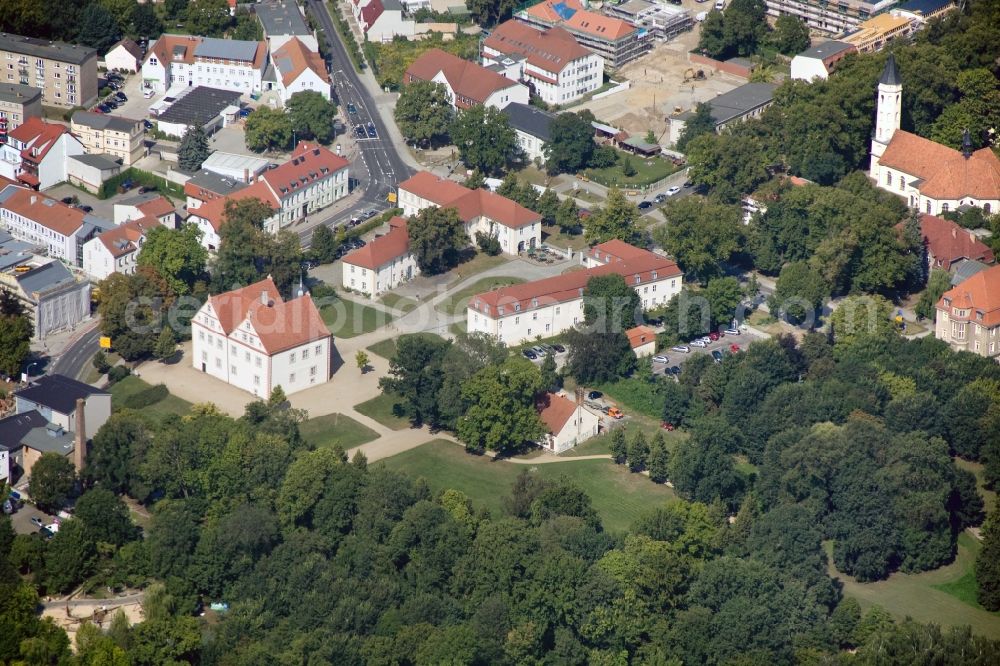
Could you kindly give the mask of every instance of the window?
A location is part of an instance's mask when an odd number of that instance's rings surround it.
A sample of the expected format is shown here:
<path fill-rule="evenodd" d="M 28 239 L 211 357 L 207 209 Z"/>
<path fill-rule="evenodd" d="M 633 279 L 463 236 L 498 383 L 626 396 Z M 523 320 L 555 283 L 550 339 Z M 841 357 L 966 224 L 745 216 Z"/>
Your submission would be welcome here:
<path fill-rule="evenodd" d="M 532 320 L 537 320 L 537 312 L 535 312 L 534 314 L 533 312 Z"/>
<path fill-rule="evenodd" d="M 314 377 L 317 373 L 317 368 L 316 366 L 312 366 L 311 368 L 310 366 L 310 376 Z"/>
<path fill-rule="evenodd" d="M 232 365 L 230 369 L 230 373 L 233 375 L 236 375 L 237 373 L 237 366 L 233 365 Z"/>
<path fill-rule="evenodd" d="M 320 355 L 322 352 L 322 345 L 316 345 L 314 350 L 316 355 Z"/>
<path fill-rule="evenodd" d="M 199 330 L 199 339 L 200 341 L 204 341 L 205 339 L 205 334 L 203 330 Z"/>
<path fill-rule="evenodd" d="M 262 367 L 262 361 L 260 357 L 259 356 L 255 358 L 255 366 L 258 368 Z"/>
<path fill-rule="evenodd" d="M 983 208 L 983 212 L 988 215 L 991 214 L 991 204 L 989 203 L 984 203 Z"/>
<path fill-rule="evenodd" d="M 943 203 L 941 209 L 943 214 L 949 212 L 949 204 L 947 203 Z"/>
<path fill-rule="evenodd" d="M 296 377 L 295 373 L 290 373 L 289 376 L 289 382 L 290 384 L 295 382 L 296 381 Z"/>
<path fill-rule="evenodd" d="M 291 352 L 289 358 L 289 362 L 293 363 L 296 362 L 296 354 L 295 352 Z"/>
<path fill-rule="evenodd" d="M 302 350 L 302 359 L 305 360 L 309 358 L 310 350 L 306 348 Z"/>
<path fill-rule="evenodd" d="M 237 350 L 235 346 L 231 348 L 231 355 L 234 357 L 238 356 L 237 355 Z"/>
<path fill-rule="evenodd" d="M 258 375 L 254 375 L 253 379 L 253 383 L 256 387 L 260 385 L 260 376 Z"/>
<path fill-rule="evenodd" d="M 515 317 L 515 324 L 518 324 L 519 322 L 519 317 Z"/>
<path fill-rule="evenodd" d="M 886 185 L 891 187 L 893 179 L 891 173 L 887 171 L 886 176 Z"/>

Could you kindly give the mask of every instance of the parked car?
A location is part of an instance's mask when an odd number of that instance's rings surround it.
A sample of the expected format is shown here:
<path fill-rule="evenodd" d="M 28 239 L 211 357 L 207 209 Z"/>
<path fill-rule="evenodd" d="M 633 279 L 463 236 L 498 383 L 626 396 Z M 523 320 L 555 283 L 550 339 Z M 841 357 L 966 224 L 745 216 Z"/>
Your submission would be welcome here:
<path fill-rule="evenodd" d="M 681 374 L 681 368 L 675 365 L 670 367 L 668 371 L 671 375 L 678 376 Z"/>
<path fill-rule="evenodd" d="M 349 114 L 353 115 L 357 114 L 357 109 L 354 104 L 348 102 L 347 106 L 347 110 Z"/>
<path fill-rule="evenodd" d="M 65 197 L 61 199 L 62 204 L 71 205 L 75 203 L 75 197 L 69 196 L 71 197 Z"/>
<path fill-rule="evenodd" d="M 525 349 L 521 351 L 523 355 L 530 360 L 534 360 L 538 357 L 537 356 L 531 349 Z"/>
<path fill-rule="evenodd" d="M 377 138 L 378 135 L 375 127 L 373 123 L 369 122 L 367 126 L 367 134 L 368 138 Z"/>
<path fill-rule="evenodd" d="M 146 100 L 151 98 L 155 95 L 155 91 L 151 89 L 148 89 L 143 92 L 143 96 Z"/>
<path fill-rule="evenodd" d="M 694 340 L 689 343 L 692 347 L 704 348 L 707 347 L 707 343 L 700 339 L 696 340 Z"/>
<path fill-rule="evenodd" d="M 609 416 L 615 419 L 620 419 L 624 417 L 624 413 L 617 407 L 610 407 L 607 412 L 608 416 Z"/>
<path fill-rule="evenodd" d="M 116 109 L 118 106 L 118 102 L 113 97 L 109 97 L 104 100 L 103 104 L 111 108 L 112 109 Z"/>
<path fill-rule="evenodd" d="M 666 194 L 662 193 L 658 194 L 654 197 L 654 201 L 657 205 L 662 203 L 666 200 L 667 196 Z"/>
<path fill-rule="evenodd" d="M 688 180 L 683 183 L 682 187 L 686 189 L 694 186 L 693 182 L 689 180 Z"/>
<path fill-rule="evenodd" d="M 713 350 L 711 353 L 713 358 L 716 363 L 721 363 L 723 359 L 723 353 L 719 350 Z"/>
<path fill-rule="evenodd" d="M 666 196 L 670 197 L 676 195 L 681 189 L 681 187 L 677 186 L 671 186 L 666 192 Z"/>
<path fill-rule="evenodd" d="M 122 102 L 124 102 L 128 101 L 128 97 L 123 92 L 119 91 L 115 94 L 115 98 L 116 98 Z"/>
<path fill-rule="evenodd" d="M 37 527 L 44 527 L 44 523 L 43 522 L 40 518 L 36 517 L 32 517 L 29 521 Z"/>
<path fill-rule="evenodd" d="M 564 346 L 560 344 L 553 344 L 552 346 L 556 353 L 564 353 L 566 350 Z"/>
<path fill-rule="evenodd" d="M 143 123 L 146 130 L 153 129 L 154 125 L 152 122 L 147 119 L 143 119 Z"/>
<path fill-rule="evenodd" d="M 588 400 L 595 400 L 599 399 L 603 397 L 603 393 L 599 391 L 593 390 L 595 391 L 590 391 L 587 395 Z"/>
<path fill-rule="evenodd" d="M 711 341 L 716 341 L 722 336 L 719 332 L 715 331 L 711 331 L 708 336 Z"/>
<path fill-rule="evenodd" d="M 690 348 L 685 345 L 678 345 L 671 348 L 671 351 L 682 353 L 690 353 Z"/>
<path fill-rule="evenodd" d="M 643 200 L 645 201 L 641 201 L 638 205 L 639 210 L 645 210 L 651 208 L 653 204 L 649 201 L 647 200 Z"/>
<path fill-rule="evenodd" d="M 98 105 L 95 109 L 95 111 L 104 114 L 110 113 L 112 109 L 110 106 L 104 103 Z"/>
<path fill-rule="evenodd" d="M 546 351 L 543 347 L 539 346 L 535 346 L 531 348 L 539 357 L 547 355 Z"/>
<path fill-rule="evenodd" d="M 652 361 L 655 363 L 665 364 L 669 362 L 667 357 L 663 355 L 657 355 L 652 358 Z"/>
<path fill-rule="evenodd" d="M 364 215 L 365 219 L 369 219 L 377 215 L 378 211 L 374 210 L 367 210 Z"/>
<path fill-rule="evenodd" d="M 741 334 L 741 331 L 738 329 L 728 328 L 730 329 L 725 329 L 724 332 L 727 335 L 732 335 L 736 336 Z"/>
<path fill-rule="evenodd" d="M 93 210 L 92 206 L 86 205 L 79 205 L 78 208 L 86 213 L 91 213 Z"/>
<path fill-rule="evenodd" d="M 240 118 L 247 118 L 254 110 L 254 109 L 247 107 L 248 108 L 244 108 L 240 109 L 239 114 L 238 114 Z"/>
<path fill-rule="evenodd" d="M 44 527 L 39 527 L 38 533 L 43 539 L 47 540 L 51 540 L 54 535 L 50 530 Z"/>
<path fill-rule="evenodd" d="M 702 337 L 698 339 L 706 344 L 706 346 L 712 342 L 711 338 L 707 336 L 702 336 Z"/>

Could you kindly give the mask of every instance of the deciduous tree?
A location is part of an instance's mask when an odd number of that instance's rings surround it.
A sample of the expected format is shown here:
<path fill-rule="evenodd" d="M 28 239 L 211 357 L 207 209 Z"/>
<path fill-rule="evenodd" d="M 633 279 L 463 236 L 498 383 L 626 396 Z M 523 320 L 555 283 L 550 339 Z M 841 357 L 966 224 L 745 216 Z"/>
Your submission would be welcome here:
<path fill-rule="evenodd" d="M 407 229 L 410 241 L 410 247 L 422 272 L 431 275 L 444 272 L 454 267 L 458 260 L 460 251 L 470 243 L 463 223 L 455 209 L 425 208 L 410 219 Z"/>
<path fill-rule="evenodd" d="M 253 113 L 248 116 L 245 122 L 245 142 L 248 149 L 257 152 L 269 150 L 282 150 L 288 148 L 291 144 L 293 126 L 289 115 L 280 110 L 276 110 L 266 106 L 261 106 Z"/>
<path fill-rule="evenodd" d="M 458 149 L 462 161 L 467 168 L 476 169 L 487 175 L 496 175 L 522 154 L 514 131 L 510 126 L 507 118 L 498 108 L 477 105 L 460 112 L 452 124 L 450 135 L 453 143 Z"/>
<path fill-rule="evenodd" d="M 119 497 L 110 490 L 102 488 L 93 488 L 83 493 L 77 501 L 74 510 L 74 518 L 82 522 L 90 539 L 95 542 L 101 542 L 120 546 L 136 537 L 137 531 L 131 520 L 128 509 Z"/>
<path fill-rule="evenodd" d="M 95 49 L 102 54 L 120 38 L 120 29 L 114 16 L 100 3 L 95 2 L 86 6 L 80 17 L 78 38 L 80 42 Z"/>
<path fill-rule="evenodd" d="M 397 339 L 397 351 L 390 361 L 388 375 L 379 379 L 379 385 L 384 393 L 392 394 L 399 397 L 402 413 L 409 417 L 415 424 L 436 424 L 438 420 L 438 392 L 442 387 L 441 363 L 450 345 L 448 341 L 428 336 L 408 336 Z"/>
<path fill-rule="evenodd" d="M 226 0 L 197 0 L 188 4 L 185 14 L 187 29 L 193 34 L 201 35 L 209 37 L 221 37 L 225 31 L 232 23 L 232 18 L 229 12 L 229 6 Z"/>
<path fill-rule="evenodd" d="M 637 234 L 635 224 L 640 215 L 637 206 L 629 201 L 620 190 L 613 188 L 609 193 L 604 206 L 599 209 L 586 219 L 584 223 L 585 238 L 589 244 L 597 244 L 613 239 L 617 239 L 627 242 L 633 242 Z"/>
<path fill-rule="evenodd" d="M 331 229 L 325 224 L 320 224 L 314 230 L 311 238 L 309 254 L 313 260 L 321 264 L 325 264 L 333 262 L 336 258 L 338 248 L 339 244 L 335 235 Z"/>
<path fill-rule="evenodd" d="M 465 415 L 458 420 L 457 435 L 469 450 L 479 451 L 488 450 L 506 453 L 515 450 L 528 442 L 538 441 L 545 431 L 535 407 L 535 397 L 543 388 L 541 375 L 537 367 L 529 361 L 512 357 L 500 365 L 485 367 L 462 386 L 462 397 L 470 405 Z"/>
<path fill-rule="evenodd" d="M 690 197 L 670 202 L 663 210 L 668 224 L 656 228 L 653 233 L 654 240 L 674 258 L 689 277 L 704 282 L 720 273 L 723 265 L 742 247 L 742 231 L 739 219 L 741 214 L 737 207 L 718 204 Z"/>
<path fill-rule="evenodd" d="M 29 488 L 30 495 L 39 507 L 50 513 L 55 513 L 62 508 L 73 494 L 76 477 L 73 464 L 66 456 L 56 453 L 43 453 L 32 467 Z"/>
<path fill-rule="evenodd" d="M 684 152 L 689 143 L 694 139 L 705 134 L 710 134 L 715 132 L 716 124 L 714 119 L 711 114 L 711 106 L 707 103 L 701 102 L 696 105 L 694 113 L 685 123 L 683 130 L 675 145 L 677 151 Z"/>
<path fill-rule="evenodd" d="M 336 103 L 325 98 L 317 91 L 308 90 L 297 92 L 290 97 L 286 104 L 286 110 L 292 128 L 300 139 L 313 139 L 327 145 L 334 137 L 333 119 L 337 111 Z"/>
<path fill-rule="evenodd" d="M 30 354 L 30 341 L 33 333 L 31 323 L 26 316 L 22 315 L 0 315 L 0 373 L 10 377 L 17 377 L 24 362 Z"/>
<path fill-rule="evenodd" d="M 789 13 L 778 17 L 775 23 L 775 30 L 771 37 L 771 41 L 780 53 L 791 57 L 807 49 L 810 44 L 810 35 L 808 26 L 799 18 Z"/>
<path fill-rule="evenodd" d="M 593 114 L 588 109 L 580 112 L 568 112 L 557 115 L 550 125 L 550 140 L 545 143 L 546 169 L 549 174 L 575 173 L 588 166 L 596 145 L 594 141 L 594 130 L 591 124 L 594 120 Z"/>
<path fill-rule="evenodd" d="M 435 147 L 448 142 L 448 134 L 454 119 L 454 111 L 444 86 L 439 83 L 428 81 L 414 81 L 405 87 L 398 98 L 394 112 L 394 116 L 402 134 L 405 138 L 423 147 Z"/>
<path fill-rule="evenodd" d="M 206 269 L 208 253 L 201 243 L 201 232 L 195 224 L 187 224 L 178 229 L 172 229 L 162 226 L 155 226 L 146 232 L 146 239 L 139 253 L 137 261 L 138 266 L 148 266 L 155 270 L 168 284 L 174 295 L 186 295 L 194 292 L 196 284 L 207 279 Z"/>
<path fill-rule="evenodd" d="M 976 557 L 975 572 L 976 579 L 978 586 L 977 599 L 982 606 L 988 610 L 993 611 L 1000 610 L 1000 511 L 994 509 L 982 528 L 982 548 Z"/>

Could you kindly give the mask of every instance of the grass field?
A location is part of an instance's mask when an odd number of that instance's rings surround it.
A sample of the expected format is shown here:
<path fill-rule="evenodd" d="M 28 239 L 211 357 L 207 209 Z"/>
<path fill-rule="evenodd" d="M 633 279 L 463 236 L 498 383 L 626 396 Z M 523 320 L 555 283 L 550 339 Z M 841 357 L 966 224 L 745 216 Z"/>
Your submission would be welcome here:
<path fill-rule="evenodd" d="M 360 303 L 341 298 L 334 303 L 321 309 L 321 315 L 330 332 L 337 338 L 348 338 L 373 331 L 391 322 L 394 317 L 384 312 Z"/>
<path fill-rule="evenodd" d="M 405 313 L 411 311 L 419 305 L 413 300 L 390 292 L 382 296 L 380 301 L 388 307 L 396 309 Z"/>
<path fill-rule="evenodd" d="M 93 384 L 99 380 L 103 375 L 94 367 L 92 363 L 88 363 L 83 370 L 83 377 L 79 380 L 89 384 Z M 109 365 L 114 366 L 120 358 L 116 352 L 106 352 L 106 357 Z"/>
<path fill-rule="evenodd" d="M 166 415 L 171 414 L 184 415 L 190 412 L 191 403 L 168 393 L 166 398 L 139 410 L 142 414 L 161 418 Z M 112 395 L 112 409 L 121 408 L 121 402 L 128 397 L 146 389 L 152 388 L 150 384 L 135 376 L 129 376 L 118 382 L 109 389 Z"/>
<path fill-rule="evenodd" d="M 583 234 L 568 234 L 559 229 L 557 226 L 547 226 L 543 228 L 543 242 L 552 247 L 563 249 L 569 248 L 575 251 L 581 251 L 589 246 Z"/>
<path fill-rule="evenodd" d="M 410 337 L 421 337 L 442 339 L 434 333 L 417 333 L 413 334 L 404 334 L 397 337 L 384 340 L 369 346 L 367 350 L 379 356 L 388 360 L 392 358 L 396 353 L 397 347 L 397 340 Z"/>
<path fill-rule="evenodd" d="M 842 582 L 844 594 L 856 598 L 864 610 L 877 604 L 900 619 L 909 616 L 920 622 L 932 622 L 945 626 L 970 625 L 974 633 L 1000 640 L 1000 614 L 984 610 L 975 603 L 975 584 L 973 566 L 980 544 L 966 532 L 958 538 L 958 551 L 955 562 L 935 570 L 916 574 L 895 573 L 886 580 L 872 583 L 860 583 L 836 570 L 831 558 L 832 542 L 825 543 L 828 555 L 828 574 Z"/>
<path fill-rule="evenodd" d="M 673 450 L 679 443 L 688 437 L 687 433 L 680 431 L 666 431 L 659 428 L 658 423 L 640 416 L 627 418 L 619 427 L 624 427 L 627 441 L 631 439 L 636 432 L 642 432 L 648 442 L 658 432 L 662 433 L 666 445 L 669 450 Z M 610 431 L 606 431 L 600 435 L 592 438 L 568 451 L 561 453 L 560 457 L 568 458 L 592 455 L 603 455 L 610 454 Z"/>
<path fill-rule="evenodd" d="M 627 529 L 638 516 L 657 504 L 676 497 L 670 489 L 653 483 L 646 476 L 633 474 L 607 460 L 588 460 L 530 465 L 524 465 L 468 454 L 460 446 L 445 440 L 436 440 L 384 460 L 388 468 L 424 478 L 433 490 L 452 488 L 463 492 L 478 506 L 486 507 L 496 516 L 501 515 L 501 499 L 508 494 L 517 475 L 524 469 L 549 479 L 565 476 L 570 478 L 586 491 L 607 530 L 617 532 Z"/>
<path fill-rule="evenodd" d="M 468 278 L 484 271 L 501 266 L 511 261 L 510 257 L 503 255 L 490 256 L 481 252 L 476 252 L 471 258 L 461 263 L 450 272 L 449 279 L 449 287 L 464 279 Z"/>
<path fill-rule="evenodd" d="M 600 384 L 597 388 L 612 400 L 628 411 L 637 412 L 651 419 L 661 419 L 666 400 L 664 396 L 653 391 L 650 384 L 640 379 L 634 378 L 626 378 L 613 383 Z"/>
<path fill-rule="evenodd" d="M 377 397 L 354 406 L 356 411 L 372 419 L 393 430 L 402 430 L 410 427 L 410 423 L 408 419 L 404 417 L 398 417 L 393 412 L 393 406 L 397 399 L 392 394 L 382 394 Z"/>
<path fill-rule="evenodd" d="M 305 440 L 318 448 L 327 447 L 339 444 L 345 451 L 356 446 L 369 442 L 380 437 L 377 433 L 366 426 L 347 416 L 336 413 L 309 419 L 300 425 L 300 433 Z"/>
<path fill-rule="evenodd" d="M 455 315 L 465 312 L 470 299 L 477 294 L 493 290 L 500 287 L 523 283 L 524 279 L 513 277 L 499 276 L 483 278 L 468 286 L 450 295 L 435 307 L 444 314 Z"/>
<path fill-rule="evenodd" d="M 618 162 L 612 167 L 597 169 L 587 169 L 582 173 L 589 179 L 609 187 L 621 187 L 625 188 L 645 186 L 659 181 L 680 169 L 671 162 L 658 157 L 650 158 L 644 158 L 626 153 L 618 150 L 619 156 Z M 623 172 L 623 164 L 627 158 L 635 169 L 634 176 L 625 176 Z"/>

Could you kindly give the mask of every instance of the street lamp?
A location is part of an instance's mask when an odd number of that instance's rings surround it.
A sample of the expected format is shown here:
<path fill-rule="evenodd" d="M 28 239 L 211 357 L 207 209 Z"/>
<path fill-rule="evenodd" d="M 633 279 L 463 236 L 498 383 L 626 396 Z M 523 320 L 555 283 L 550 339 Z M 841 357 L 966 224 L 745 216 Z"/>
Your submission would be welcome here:
<path fill-rule="evenodd" d="M 31 373 L 31 368 L 36 365 L 41 363 L 38 361 L 34 361 L 28 365 L 25 371 L 23 379 L 24 382 L 27 383 L 30 381 Z"/>

